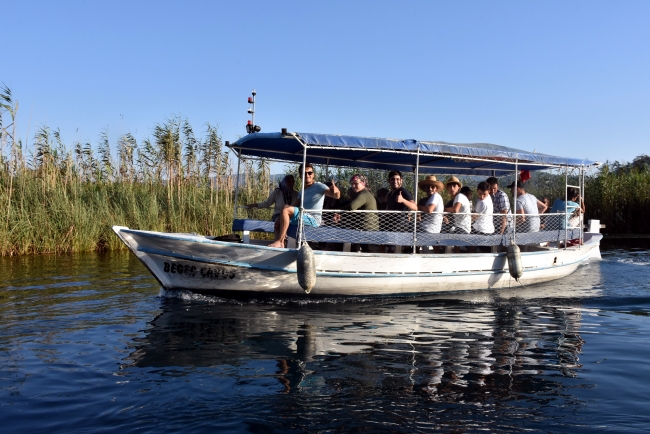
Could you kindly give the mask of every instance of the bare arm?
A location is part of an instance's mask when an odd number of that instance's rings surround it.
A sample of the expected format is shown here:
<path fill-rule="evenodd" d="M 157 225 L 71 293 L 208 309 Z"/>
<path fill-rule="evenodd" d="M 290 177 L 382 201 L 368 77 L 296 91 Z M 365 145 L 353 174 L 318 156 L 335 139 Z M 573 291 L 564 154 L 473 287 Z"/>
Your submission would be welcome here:
<path fill-rule="evenodd" d="M 526 220 L 525 213 L 524 209 L 522 207 L 521 209 L 517 209 L 515 210 L 515 214 L 519 214 L 522 216 L 516 217 L 516 220 L 518 224 L 522 223 Z"/>
<path fill-rule="evenodd" d="M 418 210 L 418 207 L 414 201 L 405 199 L 402 195 L 400 190 L 398 197 L 396 199 L 398 203 L 402 204 L 408 208 L 409 210 L 416 211 Z"/>
<path fill-rule="evenodd" d="M 325 196 L 336 199 L 340 199 L 340 191 L 333 180 L 331 180 L 332 185 L 329 189 L 324 191 Z"/>
<path fill-rule="evenodd" d="M 246 205 L 246 207 L 250 209 L 253 208 L 266 208 L 270 207 L 275 204 L 276 198 L 276 193 L 277 195 L 279 189 L 275 188 L 264 202 L 256 203 Z"/>
<path fill-rule="evenodd" d="M 546 204 L 543 202 L 539 200 L 537 200 L 538 213 L 541 214 L 543 214 L 546 210 L 548 208 Z"/>

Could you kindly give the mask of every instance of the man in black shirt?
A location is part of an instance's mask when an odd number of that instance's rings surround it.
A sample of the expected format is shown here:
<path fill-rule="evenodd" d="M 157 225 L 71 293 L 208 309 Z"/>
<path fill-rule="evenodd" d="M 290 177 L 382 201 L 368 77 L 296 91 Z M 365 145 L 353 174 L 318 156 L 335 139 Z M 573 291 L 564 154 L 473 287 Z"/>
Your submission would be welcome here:
<path fill-rule="evenodd" d="M 387 197 L 387 201 L 386 210 L 399 211 L 417 210 L 417 206 L 414 201 L 412 196 L 402 185 L 403 180 L 401 172 L 397 171 L 391 171 L 388 176 L 388 178 L 391 189 Z M 400 194 L 405 201 L 399 202 L 398 199 Z M 409 207 L 409 203 L 413 205 Z"/>
<path fill-rule="evenodd" d="M 388 176 L 388 180 L 391 188 L 387 196 L 386 211 L 417 211 L 417 205 L 413 199 L 412 195 L 406 189 L 402 187 L 403 180 L 401 172 L 397 171 L 391 171 Z M 388 222 L 388 227 L 390 231 L 405 232 L 410 232 L 413 230 L 412 221 L 408 216 L 400 214 L 392 213 L 386 215 Z M 408 251 L 411 246 L 405 246 Z"/>

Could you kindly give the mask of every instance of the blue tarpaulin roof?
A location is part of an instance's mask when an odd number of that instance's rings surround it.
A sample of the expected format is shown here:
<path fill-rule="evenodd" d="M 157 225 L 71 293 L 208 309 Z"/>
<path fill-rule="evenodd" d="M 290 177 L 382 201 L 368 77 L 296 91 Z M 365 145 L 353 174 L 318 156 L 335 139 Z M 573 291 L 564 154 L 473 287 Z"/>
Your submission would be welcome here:
<path fill-rule="evenodd" d="M 591 166 L 597 163 L 588 160 L 553 156 L 490 144 L 477 143 L 471 144 L 455 144 L 443 142 L 389 139 L 323 134 L 303 133 L 254 133 L 244 136 L 229 146 L 241 155 L 297 162 L 303 162 L 303 142 L 307 148 L 307 162 L 322 165 L 357 167 L 372 169 L 414 171 L 419 153 L 419 173 L 479 175 L 498 175 L 511 174 L 515 169 L 516 160 L 518 170 L 539 170 L 552 167 L 565 166 L 574 167 Z"/>

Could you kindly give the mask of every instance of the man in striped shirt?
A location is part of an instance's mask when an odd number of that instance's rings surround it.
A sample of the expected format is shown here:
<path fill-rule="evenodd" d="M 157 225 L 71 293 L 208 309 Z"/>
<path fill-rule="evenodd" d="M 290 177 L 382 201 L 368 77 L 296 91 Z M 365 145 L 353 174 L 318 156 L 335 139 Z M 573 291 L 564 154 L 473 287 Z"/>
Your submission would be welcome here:
<path fill-rule="evenodd" d="M 495 218 L 495 233 L 503 234 L 507 227 L 507 219 L 506 215 L 510 213 L 510 205 L 508 195 L 503 191 L 499 189 L 497 177 L 491 177 L 486 180 L 489 187 L 489 191 L 493 204 L 493 210 L 494 214 L 503 214 L 502 218 Z"/>

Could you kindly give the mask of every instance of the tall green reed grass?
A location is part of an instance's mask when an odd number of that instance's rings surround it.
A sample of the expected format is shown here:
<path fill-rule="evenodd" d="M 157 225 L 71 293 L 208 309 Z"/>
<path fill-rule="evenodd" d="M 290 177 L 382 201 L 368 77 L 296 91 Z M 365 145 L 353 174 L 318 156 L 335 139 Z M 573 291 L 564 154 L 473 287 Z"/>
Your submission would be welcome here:
<path fill-rule="evenodd" d="M 116 138 L 114 154 L 107 131 L 102 131 L 95 147 L 89 143 L 75 142 L 69 147 L 63 142 L 60 132 L 44 126 L 37 129 L 32 146 L 27 149 L 15 137 L 15 115 L 18 105 L 12 101 L 10 90 L 0 88 L 0 183 L 0 255 L 108 250 L 125 248 L 111 230 L 111 226 L 120 225 L 149 230 L 221 235 L 231 231 L 236 182 L 231 154 L 224 146 L 217 128 L 207 123 L 202 137 L 197 138 L 187 119 L 172 117 L 154 127 L 152 136 L 139 142 L 129 133 Z M 243 161 L 240 179 L 239 205 L 265 199 L 271 187 L 268 161 Z M 268 219 L 272 210 L 254 210 L 247 213 L 250 217 Z M 11 119 L 8 124 L 1 123 L 4 119 Z"/>
<path fill-rule="evenodd" d="M 111 230 L 112 225 L 123 225 L 139 229 L 221 235 L 230 232 L 234 210 L 236 176 L 231 155 L 224 146 L 218 128 L 206 123 L 202 137 L 197 137 L 187 119 L 172 117 L 154 126 L 152 136 L 138 141 L 128 132 L 112 142 L 107 131 L 102 131 L 95 146 L 87 142 L 74 142 L 69 148 L 64 142 L 59 131 L 43 126 L 37 129 L 31 147 L 16 139 L 16 118 L 18 103 L 13 101 L 10 89 L 0 87 L 0 255 L 73 252 L 121 249 L 125 248 Z M 586 218 L 598 218 L 605 224 L 609 233 L 650 233 L 650 173 L 647 166 L 611 169 L 607 164 L 585 181 Z M 269 161 L 242 161 L 238 203 L 242 205 L 262 201 L 273 187 Z M 564 197 L 564 175 L 539 172 L 534 175 L 530 191 L 538 197 L 548 196 L 551 200 Z M 336 179 L 345 196 L 350 175 L 357 172 L 367 175 L 373 190 L 387 186 L 387 172 L 366 170 L 331 168 L 327 178 Z M 272 210 L 238 210 L 238 216 L 261 219 L 270 219 Z M 412 174 L 404 174 L 404 186 L 411 192 L 415 183 Z M 319 180 L 326 181 L 325 170 L 318 168 Z M 287 173 L 297 174 L 297 166 L 287 166 Z M 577 184 L 577 177 L 572 173 L 570 183 Z M 296 175 L 296 188 L 300 189 L 300 178 Z"/>

